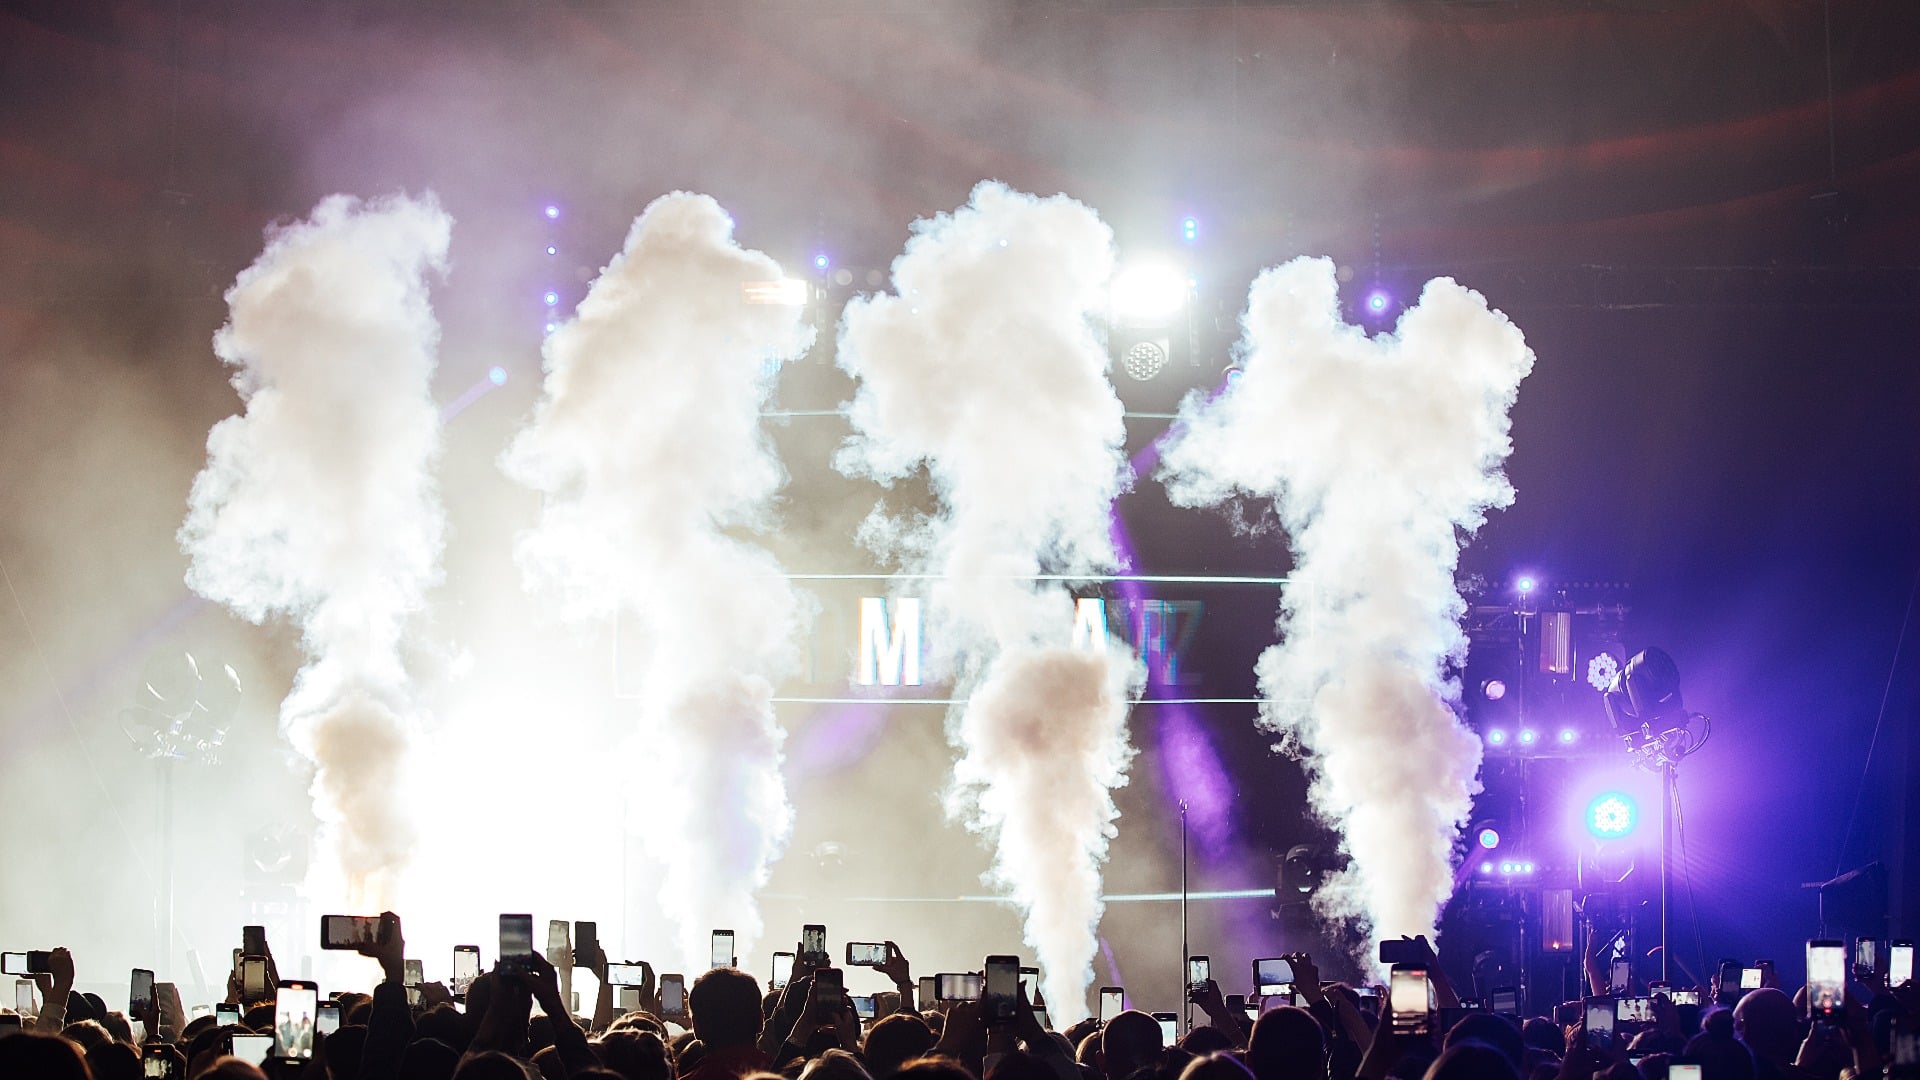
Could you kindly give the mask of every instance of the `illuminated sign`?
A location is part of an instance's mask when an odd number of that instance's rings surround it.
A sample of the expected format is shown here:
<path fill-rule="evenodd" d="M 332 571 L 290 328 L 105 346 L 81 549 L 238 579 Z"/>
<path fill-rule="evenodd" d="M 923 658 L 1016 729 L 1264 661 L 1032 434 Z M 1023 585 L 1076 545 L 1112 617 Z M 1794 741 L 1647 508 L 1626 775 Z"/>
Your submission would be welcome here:
<path fill-rule="evenodd" d="M 1146 671 L 1137 700 L 1156 702 L 1254 702 L 1253 668 L 1259 652 L 1274 641 L 1280 591 L 1287 579 L 1238 577 L 1111 576 L 1091 579 L 1039 578 L 1067 589 L 1073 597 L 1072 615 L 1060 641 L 1076 649 L 1129 648 Z M 944 704 L 953 700 L 940 672 L 929 668 L 929 604 L 922 594 L 933 579 L 923 575 L 843 575 L 790 575 L 796 588 L 811 595 L 817 612 L 803 647 L 803 671 L 777 688 L 776 702 Z M 639 695 L 640 665 L 621 662 L 647 647 L 623 622 L 616 634 L 614 665 L 615 693 L 624 697 Z"/>

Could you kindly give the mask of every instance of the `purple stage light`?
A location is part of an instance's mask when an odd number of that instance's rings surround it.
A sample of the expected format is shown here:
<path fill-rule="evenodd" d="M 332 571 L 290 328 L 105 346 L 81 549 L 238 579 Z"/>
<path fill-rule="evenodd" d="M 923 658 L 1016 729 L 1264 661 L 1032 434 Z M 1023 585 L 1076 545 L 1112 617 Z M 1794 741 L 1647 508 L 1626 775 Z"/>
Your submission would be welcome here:
<path fill-rule="evenodd" d="M 1481 873 L 1491 873 L 1494 867 L 1492 861 L 1483 861 L 1480 865 Z"/>
<path fill-rule="evenodd" d="M 1523 594 L 1531 593 L 1534 589 L 1536 584 L 1535 580 L 1529 576 L 1521 576 L 1516 583 L 1519 592 Z"/>
<path fill-rule="evenodd" d="M 547 219 L 552 220 L 557 220 L 560 215 L 560 209 L 557 205 L 549 204 L 544 208 L 544 214 Z"/>
<path fill-rule="evenodd" d="M 1480 847 L 1489 850 L 1497 848 L 1500 842 L 1500 835 L 1497 830 L 1491 827 L 1480 829 L 1476 839 Z"/>
<path fill-rule="evenodd" d="M 816 270 L 820 271 L 824 271 L 828 269 L 830 265 L 830 260 L 828 255 L 822 253 L 816 255 L 813 260 L 813 264 Z"/>
<path fill-rule="evenodd" d="M 1562 729 L 1559 733 L 1559 741 L 1563 744 L 1570 744 L 1574 742 L 1576 738 L 1576 732 L 1571 729 Z"/>
<path fill-rule="evenodd" d="M 1490 745 L 1497 746 L 1501 746 L 1506 743 L 1507 735 L 1503 729 L 1492 729 L 1487 733 L 1485 741 Z"/>
<path fill-rule="evenodd" d="M 1183 238 L 1188 242 L 1197 242 L 1198 230 L 1198 223 L 1196 218 L 1188 217 L 1183 220 L 1182 231 Z"/>
<path fill-rule="evenodd" d="M 549 290 L 543 296 L 543 300 L 546 306 L 552 307 L 557 305 L 560 299 L 557 292 Z"/>
<path fill-rule="evenodd" d="M 557 255 L 557 247 L 553 245 L 548 245 L 545 250 L 547 255 L 552 256 Z"/>
<path fill-rule="evenodd" d="M 1367 294 L 1364 302 L 1368 314 L 1379 315 L 1387 311 L 1392 302 L 1391 295 L 1381 288 L 1375 288 Z"/>
<path fill-rule="evenodd" d="M 1487 700 L 1492 701 L 1500 700 L 1505 696 L 1507 689 L 1506 685 L 1502 680 L 1492 679 L 1482 683 L 1482 691 Z"/>
<path fill-rule="evenodd" d="M 1537 739 L 1537 733 L 1531 729 L 1523 729 L 1519 734 L 1519 741 L 1524 745 L 1533 745 Z"/>
<path fill-rule="evenodd" d="M 488 377 L 491 383 L 495 386 L 502 386 L 507 380 L 508 374 L 505 368 L 500 366 L 494 366 L 489 370 Z"/>

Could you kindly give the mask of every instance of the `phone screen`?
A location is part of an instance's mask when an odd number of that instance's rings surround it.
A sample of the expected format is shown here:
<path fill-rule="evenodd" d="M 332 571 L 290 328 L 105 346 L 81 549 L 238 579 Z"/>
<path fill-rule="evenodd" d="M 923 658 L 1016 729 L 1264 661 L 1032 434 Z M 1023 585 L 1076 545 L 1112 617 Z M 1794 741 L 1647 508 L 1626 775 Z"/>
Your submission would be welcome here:
<path fill-rule="evenodd" d="M 1177 1042 L 1178 1034 L 1178 1018 L 1176 1013 L 1153 1013 L 1153 1017 L 1159 1025 L 1163 1046 L 1172 1046 Z"/>
<path fill-rule="evenodd" d="M 1844 1002 L 1845 965 L 1844 946 L 1838 941 L 1814 940 L 1807 943 L 1807 988 L 1809 1011 L 1815 1016 L 1829 1016 L 1840 1011 Z"/>
<path fill-rule="evenodd" d="M 801 953 L 818 963 L 826 956 L 826 927 L 822 924 L 807 924 L 803 927 Z"/>
<path fill-rule="evenodd" d="M 416 959 L 405 959 L 403 963 L 403 984 L 407 986 L 419 986 L 424 980 L 423 963 Z"/>
<path fill-rule="evenodd" d="M 711 936 L 711 968 L 733 967 L 735 958 L 734 947 L 735 936 L 733 930 L 715 929 Z"/>
<path fill-rule="evenodd" d="M 15 1011 L 25 1016 L 37 1016 L 39 1011 L 37 997 L 37 988 L 31 979 L 16 979 Z"/>
<path fill-rule="evenodd" d="M 321 934 L 321 948 L 326 949 L 356 949 L 379 944 L 381 920 L 378 916 L 327 915 L 322 917 Z"/>
<path fill-rule="evenodd" d="M 670 1016 L 678 1016 L 685 1012 L 684 991 L 684 977 L 678 974 L 668 974 L 660 978 L 660 996 L 663 1012 Z"/>
<path fill-rule="evenodd" d="M 1625 991 L 1629 987 L 1631 980 L 1631 966 L 1630 961 L 1623 959 L 1614 959 L 1611 964 L 1610 981 L 1610 988 L 1617 993 Z"/>
<path fill-rule="evenodd" d="M 1100 991 L 1099 1006 L 1099 1021 L 1103 1024 L 1107 1023 L 1124 1010 L 1124 997 L 1122 988 L 1114 987 L 1102 987 Z"/>
<path fill-rule="evenodd" d="M 265 929 L 262 925 L 248 925 L 243 927 L 243 954 L 248 955 L 265 956 L 268 952 Z"/>
<path fill-rule="evenodd" d="M 1911 942 L 1895 942 L 1889 947 L 1889 985 L 1896 987 L 1912 980 L 1913 958 L 1913 946 Z"/>
<path fill-rule="evenodd" d="M 1584 1012 L 1585 1035 L 1588 1047 L 1601 1052 L 1608 1052 L 1612 1048 L 1615 1014 L 1615 1005 L 1610 999 L 1588 999 Z"/>
<path fill-rule="evenodd" d="M 1208 956 L 1189 956 L 1187 964 L 1187 980 L 1190 988 L 1200 989 L 1210 978 L 1210 961 Z"/>
<path fill-rule="evenodd" d="M 274 1015 L 274 1044 L 276 1057 L 291 1059 L 312 1058 L 318 999 L 317 989 L 289 985 L 279 987 L 276 996 Z"/>
<path fill-rule="evenodd" d="M 338 1030 L 341 1024 L 340 1005 L 335 1001 L 326 1001 L 319 1003 L 316 1024 L 316 1031 L 320 1036 L 329 1035 Z"/>
<path fill-rule="evenodd" d="M 884 943 L 862 942 L 849 942 L 846 947 L 846 963 L 850 966 L 863 966 L 876 967 L 885 963 L 887 958 L 887 950 Z"/>
<path fill-rule="evenodd" d="M 856 1018 L 864 1020 L 873 1019 L 876 1012 L 875 998 L 871 995 L 849 995 L 849 999 L 855 1012 Z"/>
<path fill-rule="evenodd" d="M 981 999 L 983 981 L 981 975 L 970 973 L 941 973 L 936 976 L 936 996 L 941 1001 L 972 1001 Z"/>
<path fill-rule="evenodd" d="M 223 1026 L 238 1024 L 240 1016 L 240 1010 L 238 1004 L 220 1003 L 215 1006 L 216 1025 Z"/>
<path fill-rule="evenodd" d="M 571 923 L 566 920 L 550 920 L 546 948 L 546 957 L 557 967 L 561 967 L 570 953 L 570 939 Z"/>
<path fill-rule="evenodd" d="M 986 1018 L 990 1021 L 1008 1021 L 1014 1016 L 1019 994 L 1019 961 L 1016 956 L 988 956 L 985 960 L 983 997 Z"/>
<path fill-rule="evenodd" d="M 242 961 L 241 968 L 243 999 L 250 1002 L 264 998 L 266 991 L 266 964 L 264 959 L 256 958 L 247 958 Z"/>
<path fill-rule="evenodd" d="M 1856 968 L 1866 972 L 1872 972 L 1877 965 L 1877 940 L 1870 938 L 1863 937 L 1855 939 L 1853 963 Z"/>
<path fill-rule="evenodd" d="M 1761 988 L 1762 972 L 1758 967 L 1746 967 L 1741 970 L 1739 985 L 1741 990 L 1752 990 Z"/>
<path fill-rule="evenodd" d="M 129 1000 L 129 1013 L 131 1019 L 142 1019 L 152 1007 L 154 999 L 154 974 L 151 970 L 135 968 L 131 974 Z"/>
<path fill-rule="evenodd" d="M 1278 993 L 1278 987 L 1284 984 L 1290 984 L 1295 980 L 1290 961 L 1278 957 L 1258 959 L 1254 961 L 1254 974 L 1255 994 L 1262 996 Z"/>
<path fill-rule="evenodd" d="M 917 1005 L 920 1010 L 928 1010 L 933 1008 L 937 1000 L 937 986 L 936 979 L 931 976 L 923 976 L 918 979 Z"/>
<path fill-rule="evenodd" d="M 607 966 L 607 981 L 609 985 L 616 986 L 636 987 L 644 985 L 645 977 L 644 967 L 638 964 L 610 963 Z"/>
<path fill-rule="evenodd" d="M 574 947 L 584 950 L 586 946 L 597 943 L 597 921 L 575 921 L 574 926 Z"/>
<path fill-rule="evenodd" d="M 142 1061 L 143 1068 L 142 1073 L 143 1078 L 158 1078 L 164 1080 L 172 1075 L 172 1063 L 170 1058 L 161 1053 L 160 1055 L 143 1056 Z"/>
<path fill-rule="evenodd" d="M 464 997 L 479 974 L 481 965 L 478 946 L 462 945 L 454 948 L 451 991 L 457 997 Z"/>
<path fill-rule="evenodd" d="M 231 1051 L 234 1056 L 251 1064 L 262 1065 L 273 1051 L 276 1040 L 275 1035 L 267 1034 L 239 1033 L 231 1034 Z"/>
<path fill-rule="evenodd" d="M 1389 1008 L 1394 1031 L 1401 1034 L 1424 1035 L 1431 1031 L 1430 1008 L 1431 1000 L 1427 972 L 1424 968 L 1396 966 L 1391 970 L 1389 986 Z"/>
<path fill-rule="evenodd" d="M 780 951 L 773 954 L 769 985 L 771 989 L 784 989 L 791 978 L 791 973 L 795 957 L 792 952 Z"/>
<path fill-rule="evenodd" d="M 1653 1020 L 1650 999 L 1645 997 L 1624 997 L 1616 1000 L 1615 1020 L 1635 1023 L 1649 1023 Z"/>
<path fill-rule="evenodd" d="M 530 959 L 533 951 L 532 932 L 532 916 L 527 914 L 502 914 L 499 918 L 499 956 L 502 964 L 509 967 L 524 966 Z"/>
<path fill-rule="evenodd" d="M 1519 1010 L 1517 990 L 1510 988 L 1497 988 L 1491 992 L 1491 1010 L 1497 1013 L 1517 1014 Z"/>
<path fill-rule="evenodd" d="M 27 955 L 23 952 L 7 952 L 0 955 L 0 974 L 23 975 L 32 974 L 28 968 Z"/>
<path fill-rule="evenodd" d="M 1676 1063 L 1669 1063 L 1668 1070 L 1668 1080 L 1701 1080 L 1701 1066 L 1697 1064 Z"/>

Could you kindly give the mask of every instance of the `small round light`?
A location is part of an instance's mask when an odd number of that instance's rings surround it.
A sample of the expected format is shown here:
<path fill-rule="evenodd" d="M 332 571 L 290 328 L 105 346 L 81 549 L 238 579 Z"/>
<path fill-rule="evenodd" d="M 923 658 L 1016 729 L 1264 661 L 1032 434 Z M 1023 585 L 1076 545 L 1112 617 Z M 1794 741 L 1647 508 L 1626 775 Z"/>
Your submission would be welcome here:
<path fill-rule="evenodd" d="M 1385 311 L 1390 301 L 1386 293 L 1380 290 L 1375 290 L 1366 297 L 1366 306 L 1370 312 L 1377 314 Z"/>
<path fill-rule="evenodd" d="M 543 299 L 546 306 L 552 307 L 557 305 L 560 299 L 558 293 L 550 290 L 544 294 Z"/>
<path fill-rule="evenodd" d="M 558 206 L 550 204 L 544 207 L 544 214 L 547 219 L 552 220 L 557 220 L 560 215 L 560 210 Z"/>
<path fill-rule="evenodd" d="M 830 258 L 825 254 L 819 254 L 814 257 L 813 264 L 816 270 L 824 271 L 830 267 Z"/>
<path fill-rule="evenodd" d="M 1502 700 L 1508 690 L 1506 684 L 1501 679 L 1489 679 L 1482 684 L 1482 692 L 1486 699 L 1492 701 Z"/>
<path fill-rule="evenodd" d="M 1533 862 L 1527 862 L 1522 865 L 1522 872 L 1528 874 L 1532 874 L 1535 868 Z"/>
<path fill-rule="evenodd" d="M 1491 827 L 1487 827 L 1480 830 L 1477 836 L 1477 843 L 1484 849 L 1491 850 L 1499 846 L 1500 836 L 1497 830 Z"/>
<path fill-rule="evenodd" d="M 1588 805 L 1586 816 L 1587 827 L 1594 836 L 1603 839 L 1617 839 L 1630 834 L 1636 825 L 1637 809 L 1632 799 L 1621 792 L 1606 792 L 1595 797 Z"/>
<path fill-rule="evenodd" d="M 1518 590 L 1522 593 L 1531 593 L 1535 587 L 1535 580 L 1529 576 L 1524 576 L 1518 579 L 1517 586 Z"/>
<path fill-rule="evenodd" d="M 552 256 L 557 255 L 557 247 L 553 245 L 548 245 L 545 250 L 547 255 Z"/>
<path fill-rule="evenodd" d="M 1504 745 L 1507 738 L 1506 732 L 1502 729 L 1493 729 L 1487 733 L 1486 740 L 1488 744 L 1496 746 Z"/>
<path fill-rule="evenodd" d="M 1559 741 L 1563 744 L 1570 744 L 1574 742 L 1576 738 L 1576 734 L 1574 730 L 1570 729 L 1562 729 L 1558 735 Z"/>
<path fill-rule="evenodd" d="M 1510 874 L 1514 872 L 1514 863 L 1507 861 L 1503 861 L 1500 865 L 1501 872 L 1504 874 Z"/>
<path fill-rule="evenodd" d="M 554 333 L 557 328 L 557 323 L 549 322 L 544 325 L 544 332 L 548 334 Z"/>
<path fill-rule="evenodd" d="M 488 378 L 493 385 L 498 386 L 504 385 L 507 380 L 508 374 L 505 368 L 500 366 L 493 366 L 488 373 Z"/>
<path fill-rule="evenodd" d="M 1533 745 L 1537 739 L 1537 733 L 1531 729 L 1523 729 L 1519 734 L 1519 740 L 1524 745 Z"/>
<path fill-rule="evenodd" d="M 1493 863 L 1490 861 L 1483 861 L 1480 865 L 1480 869 L 1482 873 L 1491 873 L 1493 869 Z"/>
<path fill-rule="evenodd" d="M 1184 239 L 1190 242 L 1197 240 L 1198 228 L 1197 218 L 1188 217 L 1183 220 L 1182 229 Z"/>

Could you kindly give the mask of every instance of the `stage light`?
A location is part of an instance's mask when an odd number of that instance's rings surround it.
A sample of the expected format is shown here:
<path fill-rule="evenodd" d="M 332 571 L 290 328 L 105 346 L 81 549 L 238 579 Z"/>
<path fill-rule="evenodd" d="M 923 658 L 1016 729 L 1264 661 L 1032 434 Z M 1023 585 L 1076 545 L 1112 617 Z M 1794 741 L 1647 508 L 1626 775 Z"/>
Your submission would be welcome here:
<path fill-rule="evenodd" d="M 1500 842 L 1500 834 L 1495 828 L 1487 827 L 1478 831 L 1477 840 L 1480 847 L 1489 850 L 1497 848 Z"/>
<path fill-rule="evenodd" d="M 1490 861 L 1483 861 L 1480 865 L 1481 873 L 1491 873 L 1493 870 L 1493 863 Z"/>
<path fill-rule="evenodd" d="M 555 205 L 549 204 L 544 209 L 545 216 L 550 220 L 557 220 L 560 215 L 560 209 Z"/>
<path fill-rule="evenodd" d="M 817 271 L 824 271 L 828 269 L 830 265 L 830 259 L 825 253 L 815 255 L 812 263 Z"/>
<path fill-rule="evenodd" d="M 546 246 L 546 253 L 550 256 L 557 255 L 557 247 L 553 245 Z"/>
<path fill-rule="evenodd" d="M 1128 376 L 1137 381 L 1148 381 L 1164 369 L 1168 359 L 1168 351 L 1155 341 L 1138 341 L 1122 357 L 1122 368 Z"/>
<path fill-rule="evenodd" d="M 1611 689 L 1620 671 L 1620 665 L 1618 659 L 1608 652 L 1602 651 L 1590 658 L 1587 668 L 1587 683 L 1598 691 L 1605 692 Z"/>
<path fill-rule="evenodd" d="M 1198 224 L 1196 219 L 1192 217 L 1188 217 L 1184 219 L 1182 228 L 1183 238 L 1188 242 L 1194 242 L 1197 240 L 1198 228 Z"/>
<path fill-rule="evenodd" d="M 1517 587 L 1520 593 L 1531 593 L 1534 589 L 1536 584 L 1533 578 L 1529 576 L 1521 576 L 1517 582 Z"/>
<path fill-rule="evenodd" d="M 1494 701 L 1500 700 L 1505 696 L 1507 689 L 1506 684 L 1500 679 L 1491 679 L 1484 682 L 1481 687 L 1483 694 L 1487 700 Z"/>
<path fill-rule="evenodd" d="M 1385 289 L 1376 287 L 1365 296 L 1364 305 L 1369 315 L 1380 315 L 1386 313 L 1392 302 L 1392 297 Z"/>
<path fill-rule="evenodd" d="M 1184 275 L 1174 267 L 1163 262 L 1142 262 L 1124 268 L 1115 276 L 1110 289 L 1110 306 L 1112 317 L 1120 324 L 1132 326 L 1152 326 L 1168 324 L 1188 301 L 1189 288 Z"/>
<path fill-rule="evenodd" d="M 549 322 L 544 325 L 544 332 L 548 334 L 554 333 L 557 328 L 557 323 Z"/>
<path fill-rule="evenodd" d="M 1501 874 L 1510 874 L 1514 872 L 1515 863 L 1509 861 L 1503 861 L 1500 865 Z"/>
<path fill-rule="evenodd" d="M 1559 733 L 1559 741 L 1563 744 L 1570 744 L 1574 742 L 1576 738 L 1576 733 L 1571 729 L 1562 729 Z"/>
<path fill-rule="evenodd" d="M 1586 815 L 1587 827 L 1591 834 L 1600 839 L 1619 839 L 1631 834 L 1637 823 L 1637 809 L 1633 800 L 1622 792 L 1606 792 L 1595 797 L 1588 805 Z"/>
<path fill-rule="evenodd" d="M 1534 872 L 1535 866 L 1533 862 L 1528 862 L 1521 864 L 1520 872 L 1524 874 L 1531 874 Z"/>
<path fill-rule="evenodd" d="M 1502 729 L 1491 729 L 1486 736 L 1486 741 L 1489 745 L 1500 746 L 1505 744 L 1507 737 L 1506 732 Z"/>
<path fill-rule="evenodd" d="M 552 307 L 557 305 L 560 299 L 558 293 L 550 290 L 544 294 L 543 299 L 546 306 Z"/>
<path fill-rule="evenodd" d="M 742 290 L 748 303 L 793 306 L 804 306 L 810 295 L 810 288 L 804 280 L 784 278 L 772 281 L 745 282 Z"/>
<path fill-rule="evenodd" d="M 508 374 L 504 367 L 498 366 L 494 366 L 489 370 L 488 377 L 491 383 L 496 386 L 504 385 L 507 380 Z"/>
<path fill-rule="evenodd" d="M 1524 745 L 1533 745 L 1537 739 L 1537 733 L 1531 729 L 1523 729 L 1519 734 L 1519 741 Z"/>

